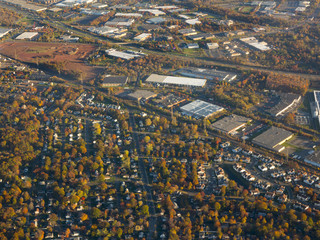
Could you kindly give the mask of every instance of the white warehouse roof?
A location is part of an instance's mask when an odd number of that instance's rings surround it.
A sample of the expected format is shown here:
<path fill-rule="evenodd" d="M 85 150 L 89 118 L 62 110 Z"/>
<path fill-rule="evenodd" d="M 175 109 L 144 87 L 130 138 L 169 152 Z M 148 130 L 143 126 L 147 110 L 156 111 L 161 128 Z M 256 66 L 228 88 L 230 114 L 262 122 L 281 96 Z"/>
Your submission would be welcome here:
<path fill-rule="evenodd" d="M 30 39 L 31 39 L 38 35 L 38 32 L 25 32 L 16 37 L 17 40 Z"/>
<path fill-rule="evenodd" d="M 167 76 L 155 74 L 151 74 L 147 79 L 146 82 L 151 83 L 167 84 L 180 85 L 189 86 L 202 87 L 206 84 L 206 80 L 205 79 L 195 78 L 181 77 Z"/>
<path fill-rule="evenodd" d="M 212 104 L 201 100 L 197 100 L 185 105 L 180 108 L 183 112 L 189 115 L 199 117 L 207 117 L 213 114 L 221 111 L 225 109 L 224 108 L 217 105 Z"/>

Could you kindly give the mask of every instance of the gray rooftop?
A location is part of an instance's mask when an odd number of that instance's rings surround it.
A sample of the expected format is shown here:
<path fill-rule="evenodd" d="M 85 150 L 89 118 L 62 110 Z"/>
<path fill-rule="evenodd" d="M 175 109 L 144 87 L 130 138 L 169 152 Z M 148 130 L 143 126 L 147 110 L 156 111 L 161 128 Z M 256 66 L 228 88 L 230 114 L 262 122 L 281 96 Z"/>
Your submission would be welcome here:
<path fill-rule="evenodd" d="M 153 92 L 145 90 L 136 90 L 135 92 L 128 94 L 128 97 L 135 99 L 135 100 L 139 100 L 143 98 L 147 99 L 153 97 L 155 97 L 157 94 Z"/>
<path fill-rule="evenodd" d="M 206 79 L 211 80 L 223 81 L 230 82 L 236 79 L 237 75 L 237 74 L 230 72 L 221 71 L 213 69 L 207 69 L 191 67 L 187 67 L 189 68 L 183 68 L 176 71 L 176 73 L 177 73 L 184 76 L 193 77 L 202 78 Z"/>
<path fill-rule="evenodd" d="M 300 95 L 291 93 L 277 93 L 279 99 L 276 105 L 271 108 L 272 109 L 267 110 L 268 113 L 274 116 L 276 116 L 278 115 L 283 111 L 290 105 L 296 101 L 297 101 L 300 99 Z"/>
<path fill-rule="evenodd" d="M 233 114 L 232 115 L 225 117 L 222 119 L 217 121 L 211 125 L 216 130 L 229 133 L 229 132 L 234 131 L 244 126 L 247 122 L 251 121 L 251 119 L 241 116 Z"/>
<path fill-rule="evenodd" d="M 252 140 L 252 142 L 263 147 L 273 150 L 277 150 L 277 146 L 282 143 L 288 139 L 293 136 L 293 133 L 284 129 L 272 126 L 272 127 L 258 136 Z"/>
<path fill-rule="evenodd" d="M 103 80 L 103 84 L 119 84 L 123 85 L 127 83 L 128 77 L 126 76 L 112 76 L 109 75 L 105 76 Z"/>

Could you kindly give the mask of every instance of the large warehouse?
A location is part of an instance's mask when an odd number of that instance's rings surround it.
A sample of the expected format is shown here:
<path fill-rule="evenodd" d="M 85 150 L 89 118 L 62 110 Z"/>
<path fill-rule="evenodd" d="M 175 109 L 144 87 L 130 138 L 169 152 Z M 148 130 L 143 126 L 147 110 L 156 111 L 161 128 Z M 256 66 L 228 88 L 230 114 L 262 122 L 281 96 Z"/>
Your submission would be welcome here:
<path fill-rule="evenodd" d="M 159 84 L 166 85 L 189 86 L 187 87 L 202 87 L 206 84 L 206 80 L 204 79 L 193 78 L 183 77 L 165 76 L 166 75 L 151 74 L 146 80 L 147 83 Z"/>
<path fill-rule="evenodd" d="M 220 71 L 213 69 L 207 69 L 190 67 L 188 68 L 183 68 L 176 71 L 176 73 L 187 77 L 191 77 L 202 78 L 210 80 L 219 81 L 219 82 L 223 81 L 227 82 L 231 82 L 236 79 L 237 75 L 237 74 L 230 72 Z"/>
<path fill-rule="evenodd" d="M 251 122 L 251 119 L 241 116 L 233 114 L 232 115 L 225 117 L 222 119 L 217 121 L 211 125 L 215 130 L 220 131 L 225 133 L 230 134 L 245 126 L 249 122 Z"/>
<path fill-rule="evenodd" d="M 282 144 L 288 140 L 293 137 L 293 133 L 283 129 L 276 127 L 272 127 L 258 136 L 252 140 L 253 143 L 261 146 L 271 150 L 279 152 L 284 151 L 285 147 L 280 145 Z"/>
<path fill-rule="evenodd" d="M 12 31 L 12 29 L 4 28 L 0 27 L 0 38 L 4 37 L 6 35 L 11 31 Z"/>
<path fill-rule="evenodd" d="M 320 91 L 314 91 L 314 96 L 315 102 L 312 107 L 313 112 L 313 116 L 314 118 L 318 118 L 319 126 L 320 124 Z"/>
<path fill-rule="evenodd" d="M 28 39 L 26 40 L 31 40 L 35 38 L 38 34 L 38 32 L 25 32 L 16 37 L 16 40 L 24 40 Z"/>
<path fill-rule="evenodd" d="M 201 100 L 197 100 L 185 105 L 180 108 L 182 112 L 186 115 L 198 118 L 204 117 L 205 118 L 210 116 L 223 110 L 224 110 L 224 108 L 207 102 Z"/>

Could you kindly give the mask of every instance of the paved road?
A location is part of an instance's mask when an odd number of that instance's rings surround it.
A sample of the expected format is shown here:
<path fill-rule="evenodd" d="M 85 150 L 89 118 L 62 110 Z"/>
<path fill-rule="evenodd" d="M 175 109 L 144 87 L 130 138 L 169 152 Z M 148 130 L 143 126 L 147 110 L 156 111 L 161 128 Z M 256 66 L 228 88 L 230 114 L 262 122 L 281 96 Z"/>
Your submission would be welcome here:
<path fill-rule="evenodd" d="M 155 234 L 157 226 L 157 217 L 155 209 L 153 197 L 152 192 L 152 188 L 149 183 L 148 177 L 144 163 L 143 158 L 140 157 L 138 162 L 141 176 L 141 180 L 142 180 L 144 184 L 143 187 L 144 189 L 147 193 L 147 204 L 149 207 L 149 215 L 150 213 L 149 220 L 149 230 L 147 238 L 148 239 L 150 240 L 155 239 Z M 134 115 L 131 111 L 129 114 L 129 118 L 130 126 L 132 127 L 133 131 L 133 140 L 139 156 L 140 153 L 140 146 L 138 134 L 136 132 L 136 124 L 135 120 Z"/>

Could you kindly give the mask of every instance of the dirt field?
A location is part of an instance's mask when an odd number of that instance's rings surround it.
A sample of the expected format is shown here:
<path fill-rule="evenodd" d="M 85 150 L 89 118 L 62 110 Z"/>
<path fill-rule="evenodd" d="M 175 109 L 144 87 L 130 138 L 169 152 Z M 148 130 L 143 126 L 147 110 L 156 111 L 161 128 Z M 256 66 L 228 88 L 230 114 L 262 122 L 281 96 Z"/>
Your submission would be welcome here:
<path fill-rule="evenodd" d="M 101 68 L 86 65 L 85 62 L 86 57 L 95 50 L 94 46 L 87 44 L 61 43 L 53 43 L 31 42 L 6 42 L 0 44 L 0 54 L 8 56 L 14 59 L 16 58 L 21 61 L 25 62 L 36 63 L 52 62 L 61 63 L 64 65 L 63 70 L 82 72 L 83 80 L 90 80 L 94 78 L 101 72 Z"/>

